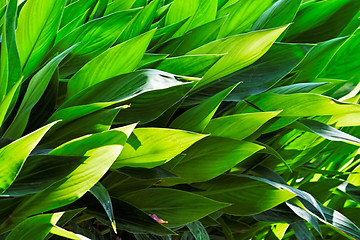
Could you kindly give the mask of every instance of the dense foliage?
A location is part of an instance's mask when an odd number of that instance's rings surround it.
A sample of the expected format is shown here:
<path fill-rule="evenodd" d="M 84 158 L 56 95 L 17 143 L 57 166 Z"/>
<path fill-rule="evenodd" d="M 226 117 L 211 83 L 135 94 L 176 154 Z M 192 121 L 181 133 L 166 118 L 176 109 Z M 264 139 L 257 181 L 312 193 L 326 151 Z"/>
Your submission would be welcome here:
<path fill-rule="evenodd" d="M 360 0 L 49 0 L 0 0 L 1 51 L 0 62 L 0 239 L 12 240 L 47 239 L 185 239 L 225 239 L 229 240 L 254 239 L 360 239 L 360 160 L 359 156 L 360 136 L 360 31 Z"/>

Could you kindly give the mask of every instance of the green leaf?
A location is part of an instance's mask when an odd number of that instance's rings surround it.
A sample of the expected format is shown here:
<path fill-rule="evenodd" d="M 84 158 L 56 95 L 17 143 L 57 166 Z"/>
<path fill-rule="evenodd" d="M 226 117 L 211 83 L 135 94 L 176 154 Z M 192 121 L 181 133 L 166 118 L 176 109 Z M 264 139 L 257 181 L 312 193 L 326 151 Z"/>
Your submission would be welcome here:
<path fill-rule="evenodd" d="M 130 0 L 126 1 L 122 0 L 116 0 L 118 1 L 113 1 L 109 3 L 107 7 L 104 15 L 108 15 L 115 12 L 127 10 L 131 8 L 136 0 Z"/>
<path fill-rule="evenodd" d="M 284 44 L 275 43 L 264 56 L 254 63 L 249 66 L 224 77 L 215 82 L 206 88 L 191 95 L 186 99 L 186 103 L 196 103 L 214 95 L 215 94 L 223 90 L 240 82 L 240 83 L 229 95 L 225 100 L 232 101 L 240 101 L 251 95 L 263 92 L 270 88 L 286 76 L 305 56 L 309 49 L 313 45 L 299 44 Z"/>
<path fill-rule="evenodd" d="M 27 219 L 18 225 L 5 239 L 8 240 L 24 240 L 28 239 L 41 240 L 47 236 L 63 214 L 63 212 L 58 213 L 50 214 L 37 215 Z"/>
<path fill-rule="evenodd" d="M 137 36 L 150 30 L 151 25 L 154 20 L 156 12 L 160 5 L 160 0 L 154 0 L 149 3 L 129 24 L 117 41 L 118 43 L 121 42 L 128 40 Z M 151 35 L 150 40 L 152 37 Z"/>
<path fill-rule="evenodd" d="M 146 69 L 153 68 L 152 66 L 157 64 L 163 60 L 167 57 L 168 57 L 168 54 L 159 54 L 145 53 L 142 59 L 139 64 L 138 63 L 137 69 Z"/>
<path fill-rule="evenodd" d="M 360 166 L 358 166 L 351 172 L 354 172 L 354 174 L 349 175 L 348 179 L 346 180 L 351 184 L 356 186 L 360 186 L 360 176 L 359 174 L 360 170 Z"/>
<path fill-rule="evenodd" d="M 177 183 L 188 183 L 206 181 L 214 178 L 224 173 L 239 163 L 263 148 L 263 147 L 253 143 L 225 138 L 215 137 L 208 137 L 191 146 L 190 148 L 185 151 L 186 156 L 170 171 L 181 178 L 169 179 L 164 179 L 162 184 L 167 185 L 174 185 Z"/>
<path fill-rule="evenodd" d="M 221 210 L 224 212 L 233 215 L 241 215 L 245 216 L 252 215 L 268 210 L 294 197 L 294 194 L 286 190 L 278 189 L 266 183 L 247 178 L 243 178 L 235 175 L 227 175 L 222 175 L 212 180 L 207 182 L 194 184 L 194 187 L 204 190 L 204 191 L 198 193 L 209 198 L 219 201 L 231 203 L 232 205 Z"/>
<path fill-rule="evenodd" d="M 206 127 L 211 120 L 221 103 L 225 98 L 236 86 L 233 86 L 222 91 L 210 98 L 198 105 L 188 110 L 176 118 L 170 125 L 171 128 L 175 128 L 187 130 L 197 132 L 203 132 Z"/>
<path fill-rule="evenodd" d="M 359 76 L 359 72 L 355 70 L 360 67 L 360 62 L 357 57 L 356 52 L 360 51 L 360 30 L 346 41 L 336 53 L 320 76 L 323 77 L 330 77 L 336 79 L 347 79 L 345 80 L 356 78 Z"/>
<path fill-rule="evenodd" d="M 314 47 L 300 64 L 296 67 L 294 71 L 297 71 L 297 75 L 296 80 L 299 82 L 311 81 L 318 77 L 321 73 L 326 67 L 339 49 L 346 41 L 347 37 L 337 38 L 321 43 Z"/>
<path fill-rule="evenodd" d="M 38 72 L 34 75 L 30 81 L 29 85 L 16 115 L 11 124 L 3 136 L 11 138 L 16 138 L 20 137 L 23 133 L 26 127 L 31 111 L 35 105 L 40 99 L 47 87 L 55 71 L 59 64 L 77 45 L 75 45 L 60 54 L 54 58 L 49 62 Z"/>
<path fill-rule="evenodd" d="M 88 13 L 87 11 L 85 12 L 74 19 L 69 23 L 59 30 L 56 36 L 55 43 L 55 44 L 58 42 L 68 34 L 80 26 L 84 24 L 88 15 Z"/>
<path fill-rule="evenodd" d="M 272 28 L 281 26 L 287 24 L 291 23 L 295 17 L 302 1 L 300 0 L 280 0 L 276 2 L 258 18 L 251 28 L 252 30 L 256 30 Z"/>
<path fill-rule="evenodd" d="M 51 121 L 61 120 L 61 123 L 52 129 L 56 129 L 59 128 L 58 126 L 64 125 L 69 123 L 75 120 L 86 116 L 116 104 L 116 102 L 104 102 L 102 103 L 94 103 L 90 104 L 71 107 L 61 109 L 57 111 L 49 118 L 47 122 L 53 122 Z"/>
<path fill-rule="evenodd" d="M 316 215 L 318 219 L 323 220 L 327 218 L 322 210 L 324 208 L 318 202 L 312 195 L 306 192 L 296 188 L 290 186 L 284 183 L 280 183 L 276 180 L 277 181 L 274 181 L 264 178 L 248 175 L 239 175 L 239 176 L 266 183 L 276 188 L 289 191 L 290 192 L 297 195 L 298 200 L 302 203 L 307 211 L 311 211 L 313 215 Z M 284 181 L 280 178 L 282 182 Z"/>
<path fill-rule="evenodd" d="M 150 44 L 150 50 L 151 52 L 160 47 L 164 45 L 164 43 L 168 42 L 174 35 L 179 29 L 179 28 L 183 26 L 183 24 L 189 19 L 187 18 L 185 19 L 180 21 L 176 23 L 160 28 L 158 28 Z"/>
<path fill-rule="evenodd" d="M 133 134 L 129 138 L 122 152 L 111 168 L 118 168 L 127 166 L 130 167 L 141 167 L 150 168 L 158 166 L 170 160 L 182 152 L 193 144 L 206 136 L 204 135 L 180 130 L 156 128 L 139 128 L 134 130 Z"/>
<path fill-rule="evenodd" d="M 85 90 L 71 98 L 60 107 L 60 109 L 72 106 L 81 105 L 99 102 L 115 102 L 125 104 L 131 104 L 130 108 L 120 112 L 115 122 L 120 124 L 123 123 L 131 123 L 139 121 L 145 123 L 155 119 L 180 100 L 193 86 L 191 82 L 187 81 L 178 81 L 184 79 L 165 72 L 150 69 L 148 70 L 142 70 L 118 76 L 101 82 Z"/>
<path fill-rule="evenodd" d="M 175 35 L 175 37 L 182 36 L 186 32 L 194 28 L 202 25 L 211 21 L 215 20 L 216 16 L 217 4 L 217 0 L 202 1 L 200 0 L 174 0 L 171 5 L 166 16 L 165 25 L 170 25 L 180 21 L 189 17 L 190 17 L 188 21 L 183 25 Z"/>
<path fill-rule="evenodd" d="M 124 167 L 121 168 L 117 170 L 124 174 L 133 178 L 141 180 L 156 179 L 160 179 L 173 177 L 177 177 L 177 176 L 170 172 L 160 167 L 155 167 L 150 169 L 144 168 Z"/>
<path fill-rule="evenodd" d="M 21 84 L 22 79 L 20 79 L 12 88 L 0 104 L 0 126 L 2 125 L 5 119 L 7 114 L 9 111 L 11 106 L 11 102 L 14 101 L 14 98 L 18 89 Z"/>
<path fill-rule="evenodd" d="M 77 43 L 81 42 L 80 46 L 66 58 L 61 66 L 60 71 L 61 76 L 67 76 L 74 73 L 80 69 L 84 64 L 103 52 L 112 45 L 124 30 L 131 19 L 138 13 L 140 9 L 133 9 L 126 11 L 118 12 L 101 18 L 90 21 L 74 30 L 56 43 L 51 52 L 53 53 L 57 52 L 61 52 Z"/>
<path fill-rule="evenodd" d="M 88 87 L 115 76 L 135 70 L 135 69 L 141 60 L 152 37 L 155 32 L 154 30 L 111 48 L 89 62 L 76 73 L 68 82 L 68 97 L 71 97 Z"/>
<path fill-rule="evenodd" d="M 54 226 L 50 231 L 50 233 L 63 237 L 70 239 L 79 240 L 90 240 L 90 239 L 79 234 L 73 233 L 75 232 L 68 231 L 57 226 Z"/>
<path fill-rule="evenodd" d="M 272 93 L 264 93 L 257 95 L 253 95 L 246 100 L 264 111 L 272 111 L 283 110 L 278 116 L 290 116 L 294 117 L 299 116 L 306 117 L 310 116 L 333 115 L 344 114 L 348 113 L 359 112 L 360 106 L 356 104 L 343 103 L 332 98 L 321 95 L 309 93 L 302 93 L 286 95 L 280 95 Z"/>
<path fill-rule="evenodd" d="M 168 227 L 176 227 L 181 226 L 199 219 L 228 205 L 228 204 L 216 201 L 191 193 L 174 189 L 156 188 L 145 189 L 127 194 L 121 197 L 121 199 L 150 214 L 156 214 L 161 219 L 169 222 L 164 224 Z M 147 202 L 142 200 L 147 199 Z"/>
<path fill-rule="evenodd" d="M 312 233 L 309 229 L 307 225 L 306 225 L 304 221 L 301 221 L 290 224 L 290 225 L 294 230 L 296 237 L 304 240 L 314 240 L 315 238 Z"/>
<path fill-rule="evenodd" d="M 223 38 L 234 34 L 235 33 L 241 33 L 249 29 L 256 19 L 258 19 L 263 12 L 272 4 L 272 0 L 241 0 L 243 1 L 238 1 L 231 6 L 229 11 L 229 15 L 223 26 L 221 28 L 218 35 L 218 38 Z M 286 24 L 282 24 L 274 27 L 282 26 Z"/>
<path fill-rule="evenodd" d="M 82 157 L 63 156 L 37 155 L 30 155 L 25 162 L 14 182 L 11 185 L 2 195 L 3 196 L 17 197 L 35 193 L 45 189 L 46 188 L 65 177 L 70 173 L 83 162 Z"/>
<path fill-rule="evenodd" d="M 13 87 L 18 86 L 19 79 L 21 79 L 22 71 L 20 59 L 16 42 L 15 29 L 16 20 L 17 4 L 17 0 L 13 0 L 8 2 L 8 7 L 6 8 L 5 17 L 4 29 L 2 37 L 1 52 L 0 74 L 1 78 L 0 83 L 0 99 L 6 104 L 1 106 L 1 111 L 6 111 L 0 115 L 5 114 L 9 107 L 11 101 L 15 94 L 16 88 Z M 7 95 L 8 92 L 11 95 Z M 1 119 L 2 124 L 3 119 Z"/>
<path fill-rule="evenodd" d="M 358 239 L 360 238 L 360 229 L 351 221 L 339 212 L 323 206 L 321 206 L 322 211 L 325 216 L 325 220 L 320 217 L 315 212 L 315 216 L 317 216 L 319 220 L 331 226 L 335 227 L 335 229 L 346 234 L 347 235 L 353 238 Z"/>
<path fill-rule="evenodd" d="M 93 19 L 99 18 L 103 16 L 107 7 L 109 0 L 99 0 L 97 6 L 96 10 L 92 18 Z"/>
<path fill-rule="evenodd" d="M 314 3 L 300 11 L 295 18 L 294 23 L 289 29 L 284 40 L 288 42 L 300 42 L 315 43 L 331 39 L 337 37 L 357 13 L 360 9 L 360 2 L 356 0 L 333 0 L 331 1 L 322 1 Z"/>
<path fill-rule="evenodd" d="M 174 56 L 184 55 L 186 53 L 205 44 L 215 40 L 217 36 L 219 30 L 225 21 L 227 17 L 223 17 L 214 20 L 210 22 L 195 28 L 189 31 L 185 35 L 176 38 L 162 45 L 165 45 L 160 47 L 159 52 L 164 53 L 168 53 Z"/>
<path fill-rule="evenodd" d="M 156 69 L 171 73 L 180 75 L 198 77 L 202 77 L 208 69 L 216 63 L 223 55 L 219 54 L 203 54 L 199 55 L 188 55 L 176 57 L 168 58 L 164 59 L 160 64 L 156 66 Z"/>
<path fill-rule="evenodd" d="M 48 130 L 57 122 L 49 124 L 40 129 L 21 138 L 0 149 L 1 175 L 0 176 L 0 193 L 3 193 L 12 183 L 15 179 L 19 173 L 26 159 L 30 153 L 35 147 Z"/>
<path fill-rule="evenodd" d="M 117 233 L 116 226 L 115 218 L 114 215 L 113 208 L 110 196 L 106 188 L 99 182 L 98 182 L 88 191 L 96 197 L 103 207 L 111 222 L 112 227 L 115 233 Z"/>
<path fill-rule="evenodd" d="M 65 0 L 28 0 L 20 11 L 16 33 L 16 40 L 19 51 L 23 73 L 26 78 L 32 73 L 44 62 L 45 58 L 53 44 L 60 22 L 63 10 L 65 4 Z"/>
<path fill-rule="evenodd" d="M 201 81 L 197 85 L 197 89 L 218 79 L 241 69 L 253 63 L 266 53 L 273 43 L 288 26 L 284 26 L 279 28 L 252 32 L 233 36 L 226 38 L 217 40 L 202 46 L 187 53 L 187 55 L 202 54 L 227 54 L 218 61 L 205 75 Z"/>
<path fill-rule="evenodd" d="M 69 24 L 71 22 L 80 15 L 81 15 L 87 11 L 86 18 L 88 18 L 90 14 L 96 5 L 97 4 L 97 0 L 78 0 L 80 1 L 75 1 L 64 8 L 64 12 L 62 17 L 61 22 L 60 28 L 62 28 Z"/>
<path fill-rule="evenodd" d="M 200 221 L 197 221 L 187 224 L 188 229 L 189 229 L 193 236 L 194 236 L 195 240 L 210 240 L 209 234 L 207 232 L 205 228 Z"/>
<path fill-rule="evenodd" d="M 119 200 L 115 198 L 112 201 L 117 229 L 122 230 L 132 233 L 143 233 L 141 234 L 149 233 L 158 235 L 163 236 L 171 234 L 171 235 L 175 234 L 175 233 L 161 224 L 156 221 L 147 214 L 131 205 Z M 95 217 L 103 222 L 107 222 L 109 227 L 111 224 L 107 219 L 107 217 L 102 208 L 97 202 L 91 201 L 85 201 L 90 199 L 82 197 L 84 198 L 79 199 L 76 203 L 82 204 L 87 206 L 85 213 L 91 216 Z"/>
<path fill-rule="evenodd" d="M 360 139 L 357 138 L 351 135 L 341 131 L 324 123 L 310 119 L 299 119 L 301 120 L 297 120 L 297 122 L 304 126 L 307 131 L 310 131 L 331 141 L 337 141 L 349 143 L 358 146 L 360 145 Z"/>
<path fill-rule="evenodd" d="M 117 114 L 123 109 L 128 106 L 122 106 L 124 107 L 119 107 L 107 109 L 102 109 L 93 113 L 84 116 L 65 123 L 66 124 L 61 124 L 52 131 L 52 130 L 46 135 L 42 143 L 42 147 L 54 147 L 65 142 L 84 135 L 89 134 L 97 133 L 109 130 Z"/>
<path fill-rule="evenodd" d="M 99 181 L 108 170 L 120 153 L 128 137 L 131 133 L 135 126 L 135 124 L 111 130 L 102 133 L 90 135 L 77 139 L 60 146 L 48 154 L 52 155 L 75 156 L 84 156 L 88 157 L 83 163 L 65 178 L 55 183 L 46 189 L 32 196 L 25 198 L 18 207 L 14 210 L 13 215 L 20 218 L 42 212 L 47 211 L 67 205 L 77 200 Z"/>
<path fill-rule="evenodd" d="M 273 112 L 262 112 L 252 113 L 238 114 L 216 118 L 211 120 L 204 131 L 205 133 L 209 133 L 213 136 L 227 137 L 235 139 L 240 140 L 244 139 L 249 136 L 260 128 L 264 124 L 271 119 L 277 116 L 281 111 L 277 111 Z"/>
<path fill-rule="evenodd" d="M 269 92 L 279 94 L 283 94 L 285 95 L 299 93 L 308 93 L 328 83 L 324 82 L 316 83 L 318 82 L 312 82 L 310 83 L 300 83 L 284 86 L 275 88 L 268 91 Z"/>

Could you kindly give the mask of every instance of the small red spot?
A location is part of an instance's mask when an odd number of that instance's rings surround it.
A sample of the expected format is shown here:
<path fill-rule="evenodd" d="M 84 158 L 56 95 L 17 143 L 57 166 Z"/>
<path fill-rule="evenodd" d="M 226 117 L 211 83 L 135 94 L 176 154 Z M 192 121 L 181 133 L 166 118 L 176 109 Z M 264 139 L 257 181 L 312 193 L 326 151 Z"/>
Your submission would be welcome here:
<path fill-rule="evenodd" d="M 164 223 L 168 223 L 168 221 L 165 221 L 159 218 L 158 218 L 156 214 L 149 214 L 150 218 L 151 217 L 159 223 L 162 223 L 160 224 Z"/>

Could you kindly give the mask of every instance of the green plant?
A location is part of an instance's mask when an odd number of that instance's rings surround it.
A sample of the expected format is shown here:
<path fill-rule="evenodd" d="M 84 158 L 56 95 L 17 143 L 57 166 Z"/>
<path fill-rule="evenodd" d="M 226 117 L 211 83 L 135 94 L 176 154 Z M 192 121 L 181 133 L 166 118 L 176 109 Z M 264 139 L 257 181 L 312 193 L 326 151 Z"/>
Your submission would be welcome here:
<path fill-rule="evenodd" d="M 0 113 L 1 134 L 0 143 L 0 238 L 5 240 L 62 238 L 77 239 L 216 239 L 360 239 L 360 201 L 359 122 L 360 32 L 360 1 L 356 0 L 138 0 L 1 0 Z"/>

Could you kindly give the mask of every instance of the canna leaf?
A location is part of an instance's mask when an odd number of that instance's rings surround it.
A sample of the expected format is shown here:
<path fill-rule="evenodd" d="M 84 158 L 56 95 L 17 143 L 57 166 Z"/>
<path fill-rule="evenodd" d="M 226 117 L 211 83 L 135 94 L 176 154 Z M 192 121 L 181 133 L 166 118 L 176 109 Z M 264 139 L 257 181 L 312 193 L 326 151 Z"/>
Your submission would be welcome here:
<path fill-rule="evenodd" d="M 35 105 L 40 99 L 49 83 L 58 65 L 77 45 L 75 45 L 65 51 L 54 58 L 48 63 L 31 79 L 28 87 L 24 97 L 22 101 L 18 111 L 14 119 L 4 135 L 6 137 L 12 138 L 16 138 L 20 137 L 23 133 L 26 127 L 31 111 Z"/>
<path fill-rule="evenodd" d="M 133 71 L 140 62 L 155 31 L 154 30 L 111 48 L 89 62 L 76 73 L 68 82 L 68 97 L 71 97 L 84 89 L 102 81 L 121 74 Z"/>
<path fill-rule="evenodd" d="M 180 178 L 170 179 L 165 179 L 162 184 L 167 185 L 174 185 L 178 183 L 189 183 L 206 181 L 214 178 L 224 173 L 253 154 L 263 149 L 263 147 L 253 143 L 243 141 L 243 142 L 237 140 L 217 137 L 208 137 L 196 143 L 185 151 L 185 157 L 170 170 Z"/>
<path fill-rule="evenodd" d="M 291 23 L 295 17 L 298 11 L 302 1 L 300 0 L 280 0 L 276 2 L 268 9 L 256 20 L 251 29 L 254 30 L 266 29 L 271 28 L 278 27 L 287 24 Z"/>
<path fill-rule="evenodd" d="M 175 37 L 181 36 L 187 31 L 204 24 L 211 21 L 215 20 L 216 16 L 217 4 L 216 0 L 203 1 L 199 0 L 174 0 L 171 5 L 166 16 L 165 25 L 170 25 L 180 21 L 189 17 L 190 17 L 188 21 L 183 25 L 175 35 Z"/>
<path fill-rule="evenodd" d="M 88 191 L 92 194 L 93 194 L 102 205 L 108 216 L 111 222 L 112 227 L 115 233 L 117 233 L 115 220 L 113 208 L 112 204 L 111 199 L 107 190 L 100 182 L 98 182 Z"/>
<path fill-rule="evenodd" d="M 223 26 L 221 28 L 218 35 L 218 38 L 223 38 L 232 35 L 241 33 L 250 28 L 251 26 L 260 16 L 273 2 L 270 0 L 246 0 L 242 1 L 238 1 L 229 7 L 230 9 L 228 15 L 229 15 Z M 286 24 L 287 23 L 276 26 L 274 27 L 278 27 Z"/>
<path fill-rule="evenodd" d="M 61 24 L 60 27 L 61 29 L 67 25 L 74 20 L 77 16 L 81 15 L 86 12 L 86 17 L 87 19 L 94 8 L 97 2 L 97 0 L 78 0 L 80 1 L 75 1 L 65 7 L 64 10 L 63 16 L 61 20 Z"/>
<path fill-rule="evenodd" d="M 242 140 L 249 136 L 260 128 L 264 124 L 271 119 L 277 116 L 281 112 L 279 111 L 275 112 L 264 112 L 252 113 L 238 114 L 216 118 L 211 120 L 207 126 L 204 131 L 205 133 L 209 133 L 213 136 L 227 137 L 239 140 Z"/>
<path fill-rule="evenodd" d="M 52 155 L 75 156 L 86 156 L 87 158 L 83 163 L 65 178 L 59 181 L 42 191 L 34 195 L 25 198 L 15 210 L 12 214 L 20 219 L 27 216 L 46 211 L 70 204 L 86 193 L 90 188 L 94 186 L 107 171 L 119 155 L 128 137 L 134 129 L 135 124 L 115 129 L 101 133 L 87 136 L 77 139 L 60 146 L 48 154 Z"/>
<path fill-rule="evenodd" d="M 35 147 L 48 130 L 57 122 L 49 124 L 40 129 L 21 138 L 0 149 L 0 161 L 2 162 L 1 166 L 0 185 L 0 193 L 3 193 L 7 189 L 8 189 L 19 173 L 25 161 L 30 153 Z"/>
<path fill-rule="evenodd" d="M 59 212 L 61 213 L 48 214 L 38 215 L 27 219 L 18 225 L 6 238 L 6 240 L 12 240 L 39 239 L 37 240 L 43 239 L 49 234 L 51 230 L 59 220 L 63 214 L 63 212 Z"/>
<path fill-rule="evenodd" d="M 216 63 L 205 75 L 201 81 L 197 84 L 197 88 L 201 87 L 247 66 L 253 63 L 266 53 L 273 43 L 288 26 L 284 26 L 279 28 L 253 32 L 237 35 L 222 39 L 217 40 L 202 46 L 187 53 L 187 55 L 200 54 L 227 54 Z"/>
<path fill-rule="evenodd" d="M 10 103 L 15 95 L 16 89 L 20 80 L 22 75 L 22 71 L 19 53 L 16 42 L 15 29 L 16 20 L 17 4 L 17 0 L 9 1 L 8 6 L 6 9 L 4 23 L 4 29 L 2 37 L 1 52 L 0 74 L 1 78 L 0 83 L 0 98 L 5 104 L 1 106 L 2 115 L 5 114 L 9 107 Z M 6 96 L 8 92 L 10 95 Z M 7 98 L 5 102 L 4 98 Z"/>
<path fill-rule="evenodd" d="M 219 201 L 231 203 L 232 205 L 221 210 L 229 214 L 238 216 L 253 215 L 272 208 L 294 197 L 294 194 L 286 190 L 281 190 L 273 187 L 265 183 L 251 179 L 241 177 L 234 175 L 225 174 L 207 182 L 194 184 L 195 187 L 201 189 L 200 195 Z"/>
<path fill-rule="evenodd" d="M 156 188 L 151 188 L 133 192 L 122 196 L 121 199 L 150 214 L 154 214 L 161 219 L 168 221 L 168 223 L 164 223 L 165 226 L 172 227 L 181 226 L 199 219 L 228 205 L 228 204 L 216 201 L 191 193 L 174 189 Z M 143 201 L 143 199 L 147 199 L 147 201 Z M 177 206 L 183 206 L 180 208 Z"/>
<path fill-rule="evenodd" d="M 45 189 L 46 188 L 57 181 L 58 181 L 65 177 L 70 173 L 83 162 L 83 157 L 64 156 L 36 155 L 30 155 L 25 162 L 14 182 L 11 185 L 1 196 L 14 197 L 22 196 L 35 193 Z"/>
<path fill-rule="evenodd" d="M 170 160 L 182 152 L 193 144 L 206 136 L 205 135 L 179 130 L 156 128 L 139 128 L 134 130 L 133 134 L 131 135 L 122 152 L 113 165 L 112 168 L 118 168 L 126 166 L 131 167 L 135 167 L 152 168 L 160 165 Z"/>
<path fill-rule="evenodd" d="M 52 53 L 64 51 L 75 44 L 81 42 L 80 46 L 66 58 L 61 66 L 60 71 L 60 76 L 67 76 L 72 74 L 79 70 L 83 65 L 107 49 L 113 44 L 123 31 L 131 19 L 138 13 L 140 9 L 131 10 L 119 12 L 97 19 L 90 21 L 74 30 L 56 43 L 51 52 Z"/>
<path fill-rule="evenodd" d="M 58 30 L 65 3 L 65 0 L 53 0 L 49 1 L 45 0 L 28 0 L 20 12 L 18 22 L 18 26 L 16 32 L 16 42 L 18 47 L 23 73 L 26 79 L 32 73 L 36 71 L 45 60 L 45 58 L 53 44 Z"/>
<path fill-rule="evenodd" d="M 233 86 L 222 91 L 198 105 L 188 110 L 176 118 L 170 125 L 171 128 L 175 128 L 182 129 L 190 131 L 199 132 L 203 132 L 203 131 L 211 120 L 221 103 L 226 97 L 236 86 Z"/>

